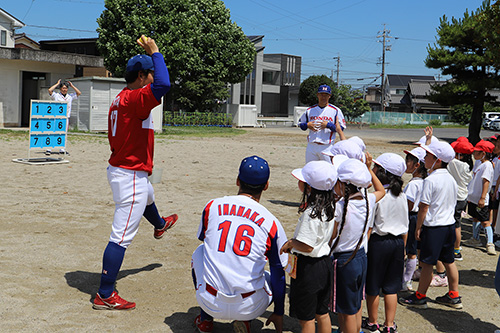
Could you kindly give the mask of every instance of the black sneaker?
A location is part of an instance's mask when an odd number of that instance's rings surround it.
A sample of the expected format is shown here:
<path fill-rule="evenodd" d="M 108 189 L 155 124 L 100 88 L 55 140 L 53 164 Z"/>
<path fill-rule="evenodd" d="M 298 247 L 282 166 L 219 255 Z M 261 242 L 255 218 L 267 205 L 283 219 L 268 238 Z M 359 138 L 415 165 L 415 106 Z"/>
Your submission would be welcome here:
<path fill-rule="evenodd" d="M 416 297 L 416 293 L 411 295 L 405 298 L 399 298 L 398 301 L 399 304 L 404 305 L 409 307 L 413 307 L 422 309 L 426 309 L 427 307 L 427 298 L 419 299 Z"/>
<path fill-rule="evenodd" d="M 386 333 L 398 333 L 397 328 L 397 326 L 394 322 L 394 326 L 389 327 L 384 325 L 380 330 L 380 332 L 384 333 L 388 332 Z"/>
<path fill-rule="evenodd" d="M 461 252 L 455 252 L 454 255 L 454 260 L 457 261 L 461 261 L 463 260 L 463 256 L 462 256 Z"/>
<path fill-rule="evenodd" d="M 378 332 L 380 327 L 378 323 L 372 324 L 373 323 L 369 323 L 369 319 L 365 317 L 362 321 L 362 328 L 368 330 L 372 332 Z"/>
<path fill-rule="evenodd" d="M 449 293 L 447 293 L 443 296 L 439 297 L 436 298 L 436 302 L 456 309 L 462 309 L 463 307 L 460 296 L 453 298 L 449 296 Z"/>

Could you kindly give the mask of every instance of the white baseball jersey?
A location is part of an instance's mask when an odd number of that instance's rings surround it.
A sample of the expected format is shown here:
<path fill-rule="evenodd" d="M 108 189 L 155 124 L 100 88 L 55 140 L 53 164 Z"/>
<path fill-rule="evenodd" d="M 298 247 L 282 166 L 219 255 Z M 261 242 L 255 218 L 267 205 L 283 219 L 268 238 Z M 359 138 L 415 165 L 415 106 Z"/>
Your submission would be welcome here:
<path fill-rule="evenodd" d="M 338 117 L 342 129 L 346 129 L 346 123 L 342 111 L 337 107 L 329 103 L 326 107 L 322 108 L 317 105 L 312 106 L 306 110 L 299 120 L 299 123 L 307 123 L 311 121 L 322 122 L 326 120 L 335 124 Z M 330 144 L 334 142 L 335 138 L 335 132 L 330 130 L 328 127 L 323 130 L 317 131 L 309 131 L 308 142 L 313 142 L 323 144 Z"/>
<path fill-rule="evenodd" d="M 287 266 L 288 254 L 279 255 L 279 251 L 287 239 L 283 228 L 278 220 L 263 206 L 254 200 L 243 195 L 227 196 L 210 201 L 204 209 L 197 237 L 204 242 L 204 271 L 203 276 L 204 282 L 226 295 L 235 295 L 250 292 L 264 288 L 265 284 L 264 269 L 268 258 L 271 263 L 281 262 L 282 267 Z"/>
<path fill-rule="evenodd" d="M 67 114 L 68 120 L 69 120 L 71 112 L 72 101 L 78 98 L 76 93 L 69 93 L 65 96 L 60 93 L 56 92 L 53 92 L 50 96 L 53 100 L 58 101 L 67 102 Z"/>

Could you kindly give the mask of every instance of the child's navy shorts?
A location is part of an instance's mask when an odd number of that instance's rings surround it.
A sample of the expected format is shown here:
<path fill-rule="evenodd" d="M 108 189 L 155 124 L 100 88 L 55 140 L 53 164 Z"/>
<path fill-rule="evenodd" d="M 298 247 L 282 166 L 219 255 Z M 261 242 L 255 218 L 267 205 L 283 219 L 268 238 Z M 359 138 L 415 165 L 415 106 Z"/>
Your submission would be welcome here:
<path fill-rule="evenodd" d="M 374 296 L 378 296 L 381 288 L 385 295 L 396 294 L 401 288 L 403 279 L 404 265 L 404 242 L 402 236 L 387 235 L 382 236 L 372 233 L 368 245 L 368 250 L 367 257 L 368 261 L 367 268 L 367 278 L 365 291 L 367 295 Z"/>
<path fill-rule="evenodd" d="M 367 265 L 367 256 L 364 248 L 360 248 L 354 257 L 349 263 L 345 264 L 351 256 L 353 252 L 349 252 L 333 253 L 333 259 L 334 281 L 333 283 L 330 306 L 331 312 L 341 313 L 349 315 L 356 314 L 361 307 L 361 303 L 364 297 L 364 288 L 366 279 Z"/>
<path fill-rule="evenodd" d="M 420 235 L 421 241 L 420 260 L 426 264 L 435 265 L 439 259 L 444 263 L 454 263 L 454 244 L 456 239 L 455 228 L 455 224 L 450 225 L 433 227 L 423 226 Z"/>

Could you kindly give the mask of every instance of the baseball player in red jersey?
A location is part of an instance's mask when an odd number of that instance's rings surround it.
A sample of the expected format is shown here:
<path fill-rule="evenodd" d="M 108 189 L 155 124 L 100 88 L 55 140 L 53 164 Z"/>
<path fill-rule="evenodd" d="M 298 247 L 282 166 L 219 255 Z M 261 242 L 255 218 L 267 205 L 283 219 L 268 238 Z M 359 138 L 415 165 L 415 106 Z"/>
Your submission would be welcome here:
<path fill-rule="evenodd" d="M 336 132 L 339 134 L 340 140 L 346 140 L 343 131 L 346 127 L 344 116 L 340 108 L 328 103 L 331 96 L 331 88 L 327 85 L 321 85 L 318 89 L 317 96 L 318 100 L 318 104 L 308 108 L 304 114 L 299 118 L 299 127 L 304 131 L 309 129 L 308 142 L 306 150 L 306 163 L 315 160 L 323 160 L 330 161 L 330 158 L 321 152 L 328 151 L 330 147 L 335 141 Z"/>
<path fill-rule="evenodd" d="M 154 227 L 154 238 L 159 239 L 163 237 L 165 231 L 173 227 L 177 220 L 177 214 L 164 218 L 159 215 L 154 200 L 154 190 L 147 177 L 153 172 L 154 132 L 151 110 L 158 105 L 170 88 L 169 74 L 163 57 L 153 39 L 142 36 L 137 42 L 149 55 L 138 55 L 131 58 L 127 64 L 125 78 L 128 85 L 115 98 L 110 108 L 108 120 L 108 135 L 111 151 L 107 173 L 115 204 L 114 218 L 109 242 L 104 252 L 100 287 L 93 303 L 93 309 L 129 310 L 135 308 L 135 303 L 122 299 L 113 288 L 123 260 L 125 251 L 138 231 L 140 221 L 143 215 Z"/>
<path fill-rule="evenodd" d="M 235 332 L 250 333 L 250 321 L 262 315 L 270 304 L 274 301 L 274 311 L 269 317 L 265 325 L 273 322 L 277 331 L 282 332 L 285 289 L 285 279 L 283 267 L 287 265 L 288 255 L 279 253 L 280 248 L 288 240 L 278 219 L 259 203 L 262 192 L 268 188 L 269 166 L 265 160 L 255 155 L 244 159 L 241 163 L 236 184 L 239 188 L 238 195 L 219 198 L 210 201 L 204 209 L 197 237 L 204 242 L 194 252 L 192 258 L 193 277 L 196 290 L 196 297 L 201 309 L 201 314 L 194 320 L 199 332 L 208 333 L 213 331 L 213 318 L 236 321 L 233 322 Z M 270 274 L 263 269 L 269 260 Z"/>

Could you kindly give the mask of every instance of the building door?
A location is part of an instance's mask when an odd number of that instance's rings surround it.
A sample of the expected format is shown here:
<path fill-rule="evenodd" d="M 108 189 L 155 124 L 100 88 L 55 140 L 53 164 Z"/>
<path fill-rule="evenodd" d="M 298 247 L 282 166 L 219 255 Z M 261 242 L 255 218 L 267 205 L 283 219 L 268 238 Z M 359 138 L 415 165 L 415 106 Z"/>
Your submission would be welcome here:
<path fill-rule="evenodd" d="M 30 119 L 30 113 L 31 99 L 40 99 L 40 89 L 46 78 L 46 73 L 28 72 L 22 71 L 22 88 L 21 123 L 21 127 L 28 127 Z"/>

